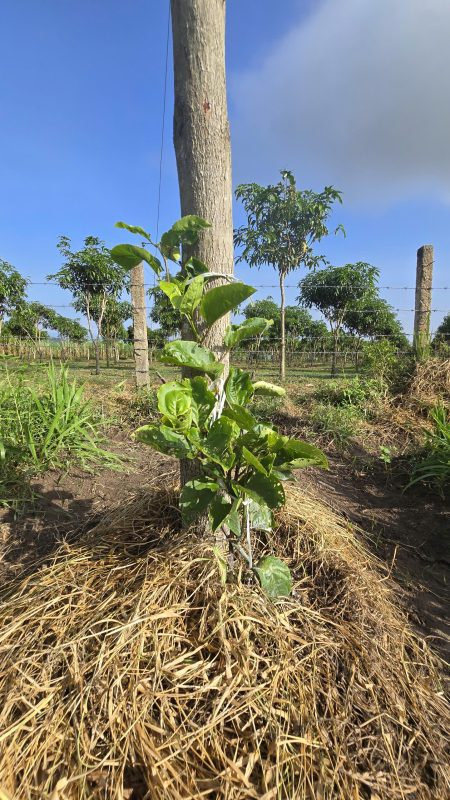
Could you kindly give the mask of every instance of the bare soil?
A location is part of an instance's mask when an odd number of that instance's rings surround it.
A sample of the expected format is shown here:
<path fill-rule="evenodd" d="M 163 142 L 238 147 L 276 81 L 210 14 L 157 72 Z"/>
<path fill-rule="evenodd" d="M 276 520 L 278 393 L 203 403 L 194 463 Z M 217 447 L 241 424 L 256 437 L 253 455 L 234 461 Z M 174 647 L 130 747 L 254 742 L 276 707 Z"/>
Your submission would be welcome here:
<path fill-rule="evenodd" d="M 450 654 L 449 592 L 450 536 L 450 508 L 439 498 L 419 489 L 403 494 L 401 484 L 393 482 L 385 470 L 355 465 L 354 457 L 330 453 L 330 471 L 307 470 L 301 472 L 301 484 L 311 488 L 324 501 L 363 531 L 366 542 L 389 567 L 392 577 L 396 580 L 411 621 L 434 649 L 448 661 Z M 60 543 L 93 526 L 106 511 L 125 502 L 147 483 L 173 483 L 177 478 L 177 463 L 139 443 L 132 442 L 125 433 L 112 431 L 110 448 L 129 459 L 124 472 L 100 471 L 93 475 L 74 470 L 67 474 L 50 472 L 32 482 L 36 502 L 16 518 L 10 510 L 0 510 L 0 582 L 7 582 L 11 577 L 43 557 L 49 556 Z"/>

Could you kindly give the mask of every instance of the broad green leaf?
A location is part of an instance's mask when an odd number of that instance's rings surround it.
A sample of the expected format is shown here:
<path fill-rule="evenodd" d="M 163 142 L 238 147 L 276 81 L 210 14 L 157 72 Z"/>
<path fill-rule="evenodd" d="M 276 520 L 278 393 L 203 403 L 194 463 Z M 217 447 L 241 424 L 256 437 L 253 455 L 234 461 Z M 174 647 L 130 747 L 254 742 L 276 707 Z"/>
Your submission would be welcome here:
<path fill-rule="evenodd" d="M 239 497 L 232 502 L 227 501 L 223 496 L 217 495 L 210 505 L 210 516 L 213 532 L 223 525 L 227 526 L 238 538 L 241 534 L 241 523 L 238 511 L 242 501 Z"/>
<path fill-rule="evenodd" d="M 242 455 L 245 462 L 251 466 L 258 472 L 264 475 L 267 475 L 267 471 L 264 466 L 259 459 L 244 446 L 242 449 Z"/>
<path fill-rule="evenodd" d="M 178 417 L 185 415 L 190 411 L 192 403 L 190 388 L 177 381 L 172 381 L 164 384 L 159 387 L 157 395 L 158 397 L 158 407 L 160 412 L 167 417 L 176 419 Z"/>
<path fill-rule="evenodd" d="M 214 378 L 218 377 L 223 372 L 223 364 L 217 362 L 213 353 L 209 350 L 192 341 L 182 340 L 176 340 L 165 344 L 161 360 L 163 363 L 172 364 L 199 370 Z"/>
<path fill-rule="evenodd" d="M 257 423 L 256 418 L 244 407 L 233 403 L 229 408 L 225 408 L 221 415 L 230 418 L 237 423 L 242 430 L 250 431 Z"/>
<path fill-rule="evenodd" d="M 190 524 L 193 520 L 206 510 L 211 502 L 214 498 L 219 488 L 218 484 L 214 482 L 202 481 L 198 479 L 194 479 L 185 484 L 180 494 L 180 508 L 183 520 L 186 524 Z"/>
<path fill-rule="evenodd" d="M 255 383 L 254 382 L 253 387 L 254 393 L 260 395 L 273 396 L 282 397 L 286 395 L 286 391 L 283 387 L 267 382 L 263 381 L 259 381 Z"/>
<path fill-rule="evenodd" d="M 163 255 L 172 261 L 179 262 L 181 258 L 180 245 L 180 237 L 175 231 L 170 230 L 162 234 L 160 242 L 160 248 Z"/>
<path fill-rule="evenodd" d="M 149 445 L 159 452 L 179 458 L 193 458 L 195 454 L 191 445 L 184 435 L 164 425 L 146 425 L 137 429 L 134 435 L 137 440 Z"/>
<path fill-rule="evenodd" d="M 173 224 L 171 231 L 172 233 L 178 236 L 178 242 L 192 246 L 198 241 L 198 237 L 200 232 L 205 229 L 211 227 L 211 225 L 203 219 L 195 215 L 186 215 Z"/>
<path fill-rule="evenodd" d="M 256 290 L 252 287 L 240 282 L 235 282 L 212 288 L 204 294 L 200 306 L 200 311 L 207 324 L 210 326 L 227 313 L 236 308 L 246 299 L 253 294 Z"/>
<path fill-rule="evenodd" d="M 207 456 L 227 470 L 233 466 L 235 460 L 235 456 L 232 447 L 239 435 L 239 427 L 231 420 L 225 417 L 221 416 L 212 425 L 208 432 L 206 439 L 201 446 L 203 451 Z"/>
<path fill-rule="evenodd" d="M 280 508 L 285 503 L 285 497 L 283 487 L 280 481 L 272 475 L 266 476 L 259 473 L 255 473 L 246 480 L 234 485 L 247 495 L 258 502 L 263 501 L 270 508 Z"/>
<path fill-rule="evenodd" d="M 199 259 L 195 257 L 191 257 L 184 262 L 183 268 L 187 275 L 192 279 L 198 276 L 208 273 L 208 267 Z"/>
<path fill-rule="evenodd" d="M 281 481 L 295 481 L 295 477 L 291 471 L 287 469 L 282 470 L 278 468 L 274 467 L 271 472 L 273 475 Z"/>
<path fill-rule="evenodd" d="M 251 529 L 269 532 L 273 530 L 273 514 L 269 507 L 265 504 L 263 504 L 252 499 L 250 499 L 248 507 L 247 505 L 250 521 Z"/>
<path fill-rule="evenodd" d="M 209 390 L 207 380 L 199 375 L 190 379 L 186 379 L 189 383 L 191 390 L 193 411 L 196 417 L 197 424 L 204 427 L 214 407 L 216 400 L 214 393 Z"/>
<path fill-rule="evenodd" d="M 287 437 L 283 437 L 269 425 L 257 424 L 254 428 L 243 435 L 240 439 L 240 445 L 245 446 L 260 457 L 268 455 L 270 453 L 276 453 L 283 445 Z"/>
<path fill-rule="evenodd" d="M 228 327 L 224 337 L 224 343 L 227 348 L 232 348 L 246 339 L 256 337 L 266 332 L 273 324 L 273 320 L 266 320 L 268 319 L 254 317 L 246 320 L 239 324 L 232 324 Z"/>
<path fill-rule="evenodd" d="M 209 509 L 212 531 L 214 532 L 224 524 L 224 521 L 232 509 L 232 503 L 228 501 L 221 495 L 217 495 L 212 501 Z"/>
<path fill-rule="evenodd" d="M 259 560 L 254 569 L 263 590 L 270 598 L 287 597 L 291 595 L 293 585 L 291 573 L 287 564 L 277 557 L 271 556 L 265 556 Z"/>
<path fill-rule="evenodd" d="M 181 286 L 179 281 L 174 280 L 172 281 L 159 281 L 159 287 L 164 294 L 168 297 L 173 307 L 178 309 L 182 299 L 182 293 Z"/>
<path fill-rule="evenodd" d="M 325 455 L 321 450 L 306 442 L 294 439 L 287 439 L 277 453 L 276 466 L 282 469 L 287 468 L 288 470 L 310 466 L 316 466 L 328 469 L 328 461 Z"/>
<path fill-rule="evenodd" d="M 151 241 L 151 237 L 149 233 L 139 226 L 130 225 L 122 221 L 118 221 L 114 226 L 118 228 L 125 229 L 134 234 L 139 235 L 148 240 Z"/>
<path fill-rule="evenodd" d="M 110 252 L 111 256 L 116 263 L 128 270 L 133 268 L 145 260 L 158 276 L 162 269 L 161 262 L 154 256 L 145 249 L 131 244 L 121 244 L 114 247 Z"/>
<path fill-rule="evenodd" d="M 178 310 L 190 318 L 192 318 L 195 310 L 198 306 L 202 298 L 204 281 L 203 276 L 197 276 L 189 283 L 183 295 L 180 303 L 178 307 Z"/>
<path fill-rule="evenodd" d="M 225 386 L 225 390 L 226 398 L 230 406 L 238 405 L 239 406 L 244 406 L 251 397 L 253 389 L 251 381 L 248 373 L 236 367 L 231 367 Z"/>

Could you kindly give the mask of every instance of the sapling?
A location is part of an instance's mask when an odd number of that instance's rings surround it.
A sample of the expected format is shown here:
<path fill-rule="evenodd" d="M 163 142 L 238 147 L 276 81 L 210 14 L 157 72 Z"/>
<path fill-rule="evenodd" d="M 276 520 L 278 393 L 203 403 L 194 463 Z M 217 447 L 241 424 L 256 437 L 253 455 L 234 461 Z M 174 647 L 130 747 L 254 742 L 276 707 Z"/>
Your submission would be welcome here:
<path fill-rule="evenodd" d="M 160 452 L 182 459 L 196 459 L 200 466 L 199 476 L 183 485 L 180 496 L 180 508 L 184 525 L 194 524 L 199 515 L 208 514 L 212 532 L 223 531 L 233 552 L 239 556 L 259 581 L 264 591 L 271 597 L 288 596 L 292 588 L 292 579 L 288 566 L 276 556 L 267 555 L 255 563 L 251 543 L 251 530 L 270 531 L 274 524 L 274 512 L 285 504 L 284 482 L 293 480 L 293 469 L 309 466 L 328 467 L 323 453 L 311 444 L 280 435 L 273 425 L 260 423 L 248 408 L 251 399 L 256 395 L 283 396 L 284 388 L 262 381 L 252 382 L 249 372 L 232 366 L 226 376 L 223 362 L 203 344 L 211 326 L 253 294 L 255 289 L 231 277 L 211 273 L 205 264 L 194 258 L 182 258 L 181 251 L 194 243 L 207 222 L 195 216 L 187 216 L 180 220 L 155 243 L 144 229 L 122 223 L 117 224 L 142 238 L 158 249 L 161 259 L 149 254 L 144 248 L 128 244 L 115 246 L 110 253 L 118 264 L 130 269 L 144 258 L 159 277 L 159 286 L 175 309 L 188 321 L 193 339 L 169 341 L 164 347 L 161 360 L 165 363 L 191 369 L 192 376 L 164 383 L 158 390 L 159 422 L 139 427 L 134 437 Z M 224 336 L 222 359 L 241 342 L 265 333 L 273 322 L 262 318 L 251 318 L 241 323 L 229 325 Z M 170 274 L 170 262 L 177 265 L 177 275 Z"/>

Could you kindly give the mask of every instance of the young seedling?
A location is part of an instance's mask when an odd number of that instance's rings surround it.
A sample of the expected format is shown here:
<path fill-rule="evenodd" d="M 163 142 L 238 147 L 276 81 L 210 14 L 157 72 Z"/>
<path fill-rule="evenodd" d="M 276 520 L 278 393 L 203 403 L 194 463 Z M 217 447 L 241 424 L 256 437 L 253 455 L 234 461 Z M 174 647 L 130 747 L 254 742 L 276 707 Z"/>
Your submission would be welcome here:
<path fill-rule="evenodd" d="M 308 443 L 280 435 L 272 425 L 259 423 L 247 406 L 255 395 L 281 396 L 285 389 L 263 381 L 252 382 L 249 372 L 231 366 L 228 375 L 224 375 L 224 365 L 203 343 L 210 327 L 252 295 L 255 289 L 241 282 L 211 273 L 206 265 L 194 258 L 181 259 L 181 247 L 194 245 L 201 230 L 209 225 L 195 215 L 180 219 L 156 244 L 144 229 L 119 223 L 121 227 L 144 238 L 159 250 L 161 261 L 142 248 L 131 245 L 119 245 L 111 250 L 112 258 L 123 267 L 132 268 L 144 258 L 158 275 L 160 288 L 169 299 L 172 305 L 188 322 L 192 332 L 192 340 L 173 340 L 165 345 L 162 357 L 164 363 L 191 369 L 194 376 L 164 383 L 158 390 L 159 423 L 142 426 L 135 433 L 136 438 L 163 453 L 182 459 L 195 459 L 200 465 L 200 475 L 183 486 L 180 496 L 180 509 L 185 525 L 194 524 L 199 515 L 208 514 L 212 531 L 223 531 L 231 547 L 258 579 L 264 591 L 271 597 L 289 596 L 292 589 L 292 579 L 288 566 L 276 556 L 267 555 L 255 563 L 251 543 L 251 530 L 271 531 L 274 524 L 274 512 L 285 504 L 284 483 L 293 479 L 293 469 L 309 466 L 327 467 L 327 460 L 322 452 Z M 259 336 L 267 330 L 273 322 L 262 318 L 252 318 L 241 323 L 229 325 L 224 336 L 223 352 L 228 353 L 243 340 Z M 174 277 L 170 271 L 169 263 L 175 263 L 179 269 Z M 209 286 L 220 278 L 225 282 L 221 285 Z"/>

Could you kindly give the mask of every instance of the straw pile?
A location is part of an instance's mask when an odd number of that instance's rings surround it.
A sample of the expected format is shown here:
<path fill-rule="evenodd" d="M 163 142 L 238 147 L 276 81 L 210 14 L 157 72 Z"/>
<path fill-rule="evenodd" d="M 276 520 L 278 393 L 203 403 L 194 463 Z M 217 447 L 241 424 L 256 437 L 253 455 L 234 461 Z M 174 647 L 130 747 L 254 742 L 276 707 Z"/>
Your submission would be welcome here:
<path fill-rule="evenodd" d="M 416 400 L 422 405 L 429 406 L 433 406 L 440 403 L 446 405 L 450 405 L 450 359 L 430 358 L 425 361 L 417 364 L 406 393 L 407 395 Z"/>
<path fill-rule="evenodd" d="M 353 800 L 440 799 L 449 796 L 445 757 L 445 725 L 448 715 L 434 661 L 424 644 L 416 639 L 395 604 L 386 577 L 343 522 L 312 497 L 293 490 L 272 539 L 254 543 L 260 552 L 277 548 L 288 559 L 295 574 L 295 595 L 287 601 L 272 603 L 255 586 L 241 580 L 223 586 L 217 560 L 209 546 L 179 532 L 175 492 L 147 492 L 105 519 L 99 526 L 58 553 L 52 562 L 17 580 L 4 596 L 0 611 L 0 781 L 4 797 L 39 800 L 175 800 L 201 798 L 277 800 Z"/>

